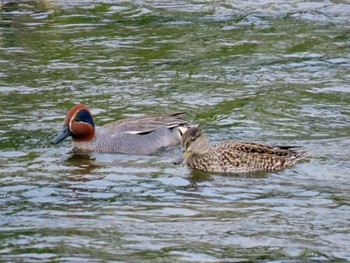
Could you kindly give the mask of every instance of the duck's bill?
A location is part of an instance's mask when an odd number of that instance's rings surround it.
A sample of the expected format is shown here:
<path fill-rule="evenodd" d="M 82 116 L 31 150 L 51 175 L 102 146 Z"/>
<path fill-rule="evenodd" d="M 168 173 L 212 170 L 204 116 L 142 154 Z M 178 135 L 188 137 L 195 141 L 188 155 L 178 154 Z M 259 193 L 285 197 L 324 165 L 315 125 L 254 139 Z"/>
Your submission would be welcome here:
<path fill-rule="evenodd" d="M 68 126 L 65 126 L 57 136 L 52 140 L 52 144 L 57 144 L 64 140 L 66 138 L 72 135 L 72 133 L 70 131 Z"/>

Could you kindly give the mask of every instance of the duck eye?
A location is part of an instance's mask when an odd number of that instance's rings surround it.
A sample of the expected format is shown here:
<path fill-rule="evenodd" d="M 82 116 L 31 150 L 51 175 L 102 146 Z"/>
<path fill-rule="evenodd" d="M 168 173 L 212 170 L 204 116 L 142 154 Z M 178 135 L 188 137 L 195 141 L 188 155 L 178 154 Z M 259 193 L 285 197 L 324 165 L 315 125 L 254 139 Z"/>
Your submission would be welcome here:
<path fill-rule="evenodd" d="M 79 111 L 76 115 L 74 119 L 74 121 L 78 122 L 82 122 L 90 124 L 93 126 L 94 126 L 94 125 L 91 114 L 85 109 L 83 109 Z"/>

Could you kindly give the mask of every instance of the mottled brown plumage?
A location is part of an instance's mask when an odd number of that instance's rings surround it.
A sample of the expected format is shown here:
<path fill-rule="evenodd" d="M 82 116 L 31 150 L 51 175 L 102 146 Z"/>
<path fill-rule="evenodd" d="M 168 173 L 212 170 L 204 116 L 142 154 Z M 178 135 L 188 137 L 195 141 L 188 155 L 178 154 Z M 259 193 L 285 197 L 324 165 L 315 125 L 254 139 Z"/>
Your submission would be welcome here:
<path fill-rule="evenodd" d="M 237 173 L 263 171 L 273 171 L 288 167 L 294 164 L 307 155 L 305 151 L 298 152 L 292 149 L 297 147 L 290 146 L 272 146 L 254 143 L 237 141 L 224 141 L 214 145 L 209 145 L 207 137 L 204 134 L 198 127 L 192 127 L 185 132 L 182 137 L 182 146 L 185 150 L 184 159 L 189 167 L 205 171 Z"/>

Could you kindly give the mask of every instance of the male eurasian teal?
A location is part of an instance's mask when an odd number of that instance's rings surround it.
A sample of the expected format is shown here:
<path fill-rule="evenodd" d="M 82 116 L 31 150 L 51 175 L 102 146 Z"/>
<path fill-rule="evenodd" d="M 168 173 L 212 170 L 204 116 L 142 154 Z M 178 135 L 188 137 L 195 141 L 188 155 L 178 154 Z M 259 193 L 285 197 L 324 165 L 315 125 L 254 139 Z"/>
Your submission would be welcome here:
<path fill-rule="evenodd" d="M 86 105 L 77 105 L 69 110 L 65 118 L 62 131 L 53 139 L 52 143 L 57 144 L 70 136 L 72 137 L 74 152 L 95 152 L 114 153 L 137 154 L 150 154 L 167 147 L 175 146 L 181 143 L 181 135 L 191 125 L 181 117 L 185 114 L 181 112 L 156 116 L 130 118 L 121 120 L 105 125 L 100 128 L 95 130 L 92 114 Z"/>
<path fill-rule="evenodd" d="M 217 172 L 241 173 L 245 172 L 272 171 L 281 169 L 293 165 L 308 154 L 304 151 L 297 152 L 292 149 L 296 146 L 272 146 L 248 142 L 232 141 L 224 141 L 214 145 L 210 145 L 206 136 L 198 127 L 191 127 L 182 135 L 182 146 L 185 152 L 182 161 L 185 160 L 187 165 L 191 168 L 195 168 L 200 170 Z"/>

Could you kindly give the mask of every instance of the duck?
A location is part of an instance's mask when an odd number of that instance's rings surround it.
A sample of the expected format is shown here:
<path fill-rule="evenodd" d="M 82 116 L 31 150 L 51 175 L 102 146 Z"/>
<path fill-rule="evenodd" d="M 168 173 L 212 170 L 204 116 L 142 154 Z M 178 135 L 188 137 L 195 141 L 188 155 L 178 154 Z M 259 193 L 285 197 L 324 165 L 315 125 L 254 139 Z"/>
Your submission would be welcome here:
<path fill-rule="evenodd" d="M 182 135 L 192 124 L 183 119 L 184 112 L 179 112 L 167 114 L 151 116 L 137 117 L 124 119 L 106 124 L 99 128 L 95 128 L 95 126 L 92 114 L 88 106 L 83 104 L 79 104 L 72 107 L 67 113 L 65 117 L 62 129 L 56 137 L 52 140 L 52 144 L 58 144 L 68 137 L 72 138 L 73 145 L 72 152 L 88 152 L 111 153 L 116 153 L 140 155 L 152 154 L 166 148 L 174 146 L 180 145 Z"/>
<path fill-rule="evenodd" d="M 234 141 L 230 140 L 220 142 L 211 146 L 207 137 L 199 127 L 191 127 L 183 133 L 181 142 L 184 153 L 183 157 L 177 161 L 177 164 L 185 161 L 188 167 L 208 172 L 229 173 L 239 173 L 277 171 L 293 165 L 308 155 L 306 151 L 295 151 L 300 146 L 272 146 L 250 142 Z"/>

